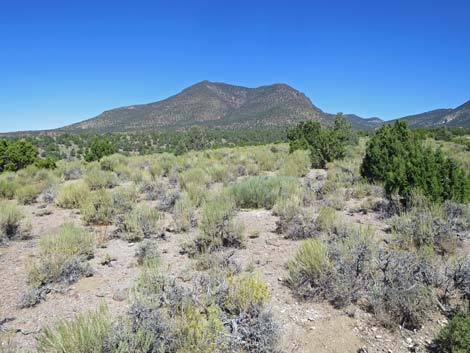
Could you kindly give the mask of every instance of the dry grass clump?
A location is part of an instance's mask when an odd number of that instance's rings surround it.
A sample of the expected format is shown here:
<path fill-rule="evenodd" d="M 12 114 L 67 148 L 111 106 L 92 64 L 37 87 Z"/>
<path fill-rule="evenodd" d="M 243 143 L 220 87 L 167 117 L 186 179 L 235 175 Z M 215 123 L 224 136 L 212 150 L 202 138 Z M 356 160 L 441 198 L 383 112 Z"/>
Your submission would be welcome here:
<path fill-rule="evenodd" d="M 103 303 L 98 310 L 77 315 L 73 321 L 65 320 L 60 321 L 52 328 L 48 327 L 42 330 L 37 339 L 37 353 L 70 353 L 74 352 L 93 353 L 99 353 L 103 352 L 103 343 L 110 332 L 112 322 L 107 308 Z"/>
<path fill-rule="evenodd" d="M 83 221 L 88 225 L 109 225 L 111 224 L 116 211 L 114 205 L 112 196 L 104 188 L 95 192 L 92 192 L 88 198 L 82 202 L 80 210 Z"/>
<path fill-rule="evenodd" d="M 60 187 L 56 200 L 56 204 L 60 207 L 70 209 L 76 208 L 80 208 L 81 204 L 89 197 L 90 190 L 87 184 L 81 181 L 72 183 L 66 184 Z"/>
<path fill-rule="evenodd" d="M 24 213 L 14 202 L 8 201 L 0 201 L 0 244 L 5 244 L 9 240 L 16 237 L 23 238 L 27 237 L 30 233 L 30 225 Z"/>
<path fill-rule="evenodd" d="M 262 208 L 271 209 L 277 201 L 286 198 L 301 194 L 301 187 L 297 179 L 292 177 L 284 177 L 280 176 L 270 177 L 262 177 L 255 176 L 246 179 L 232 186 L 230 190 L 234 196 L 237 206 L 245 208 Z"/>
<path fill-rule="evenodd" d="M 2 199 L 6 199 L 10 200 L 14 198 L 16 193 L 16 191 L 20 186 L 20 185 L 16 180 L 14 174 L 8 173 L 9 174 L 2 175 L 0 181 L 0 198 Z"/>
<path fill-rule="evenodd" d="M 311 166 L 310 152 L 307 150 L 297 150 L 290 154 L 289 154 L 284 163 L 283 167 L 279 170 L 279 175 L 283 176 L 300 177 L 305 176 L 308 172 Z"/>
<path fill-rule="evenodd" d="M 388 221 L 395 236 L 395 241 L 404 249 L 414 248 L 421 249 L 425 248 L 442 253 L 455 253 L 458 243 L 466 238 L 470 229 L 470 206 L 447 201 L 444 205 L 431 203 L 424 198 L 420 199 L 416 196 L 409 209 L 398 215 L 394 216 Z"/>
<path fill-rule="evenodd" d="M 92 272 L 87 260 L 94 256 L 94 236 L 90 233 L 76 226 L 69 224 L 65 224 L 53 233 L 47 234 L 40 239 L 38 245 L 38 259 L 34 262 L 30 263 L 27 270 L 28 274 L 28 283 L 30 287 L 30 291 L 23 296 L 20 305 L 24 307 L 32 306 L 40 302 L 51 289 L 53 284 L 68 285 L 75 282 L 84 276 L 91 275 Z"/>
<path fill-rule="evenodd" d="M 186 232 L 193 228 L 197 225 L 197 220 L 194 207 L 193 207 L 188 195 L 186 193 L 182 193 L 179 199 L 175 203 L 173 211 L 173 222 L 174 228 L 176 232 Z"/>
<path fill-rule="evenodd" d="M 85 183 L 88 185 L 91 190 L 96 190 L 106 188 L 111 188 L 119 184 L 116 175 L 112 172 L 108 171 L 104 171 L 100 169 L 93 167 L 89 169 L 84 178 Z"/>
<path fill-rule="evenodd" d="M 17 189 L 15 194 L 16 198 L 20 204 L 27 205 L 34 204 L 37 200 L 37 199 L 41 192 L 41 190 L 39 186 L 32 184 L 34 185 L 26 185 L 21 187 Z"/>
<path fill-rule="evenodd" d="M 116 229 L 115 233 L 118 237 L 130 242 L 137 241 L 141 241 L 154 235 L 160 235 L 163 231 L 161 223 L 162 219 L 162 215 L 158 211 L 147 206 L 147 205 L 142 204 L 136 206 L 130 213 L 122 215 L 118 215 L 116 221 Z"/>
<path fill-rule="evenodd" d="M 234 210 L 235 204 L 231 195 L 226 192 L 221 192 L 213 197 L 203 205 L 201 215 L 199 227 L 200 233 L 188 247 L 186 250 L 191 254 L 214 251 L 223 247 L 240 247 L 243 243 L 243 230 L 242 226 L 234 221 Z"/>

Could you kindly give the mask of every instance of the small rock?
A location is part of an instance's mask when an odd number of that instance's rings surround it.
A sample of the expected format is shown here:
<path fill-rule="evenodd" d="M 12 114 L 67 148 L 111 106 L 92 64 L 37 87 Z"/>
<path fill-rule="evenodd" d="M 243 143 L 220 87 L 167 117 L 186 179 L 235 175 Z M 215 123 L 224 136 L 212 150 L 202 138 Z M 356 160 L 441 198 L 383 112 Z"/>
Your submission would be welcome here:
<path fill-rule="evenodd" d="M 122 289 L 118 289 L 113 295 L 113 300 L 118 301 L 123 301 L 127 299 L 129 290 L 127 289 L 129 288 L 120 288 Z"/>
<path fill-rule="evenodd" d="M 382 339 L 382 336 L 380 335 L 376 335 L 375 338 L 378 339 Z"/>

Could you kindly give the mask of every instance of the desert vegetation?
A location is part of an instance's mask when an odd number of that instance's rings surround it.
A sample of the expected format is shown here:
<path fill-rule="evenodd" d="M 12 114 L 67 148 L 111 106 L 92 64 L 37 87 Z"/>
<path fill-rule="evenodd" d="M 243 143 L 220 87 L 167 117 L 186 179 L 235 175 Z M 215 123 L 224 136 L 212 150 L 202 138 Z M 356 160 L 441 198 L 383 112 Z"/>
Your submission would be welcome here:
<path fill-rule="evenodd" d="M 383 127 L 369 137 L 359 137 L 339 114 L 333 127 L 326 128 L 311 122 L 301 123 L 276 144 L 223 148 L 198 129 L 187 133 L 168 150 L 147 148 L 142 155 L 122 152 L 122 142 L 134 143 L 130 136 L 110 136 L 105 141 L 82 136 L 35 137 L 56 147 L 68 144 L 67 160 L 58 160 L 52 170 L 27 160 L 22 165 L 3 167 L 0 177 L 0 265 L 1 279 L 11 284 L 1 292 L 0 335 L 4 352 L 269 352 L 299 351 L 326 339 L 319 330 L 331 321 L 342 323 L 351 346 L 344 351 L 395 352 L 421 351 L 465 352 L 469 351 L 470 257 L 469 153 L 463 144 L 466 134 L 439 139 L 441 132 L 411 131 L 402 123 Z M 73 306 L 74 301 L 89 303 L 85 308 Z M 34 314 L 44 319 L 35 326 Z M 81 153 L 69 154 L 80 147 Z M 159 139 L 172 138 L 155 134 Z"/>

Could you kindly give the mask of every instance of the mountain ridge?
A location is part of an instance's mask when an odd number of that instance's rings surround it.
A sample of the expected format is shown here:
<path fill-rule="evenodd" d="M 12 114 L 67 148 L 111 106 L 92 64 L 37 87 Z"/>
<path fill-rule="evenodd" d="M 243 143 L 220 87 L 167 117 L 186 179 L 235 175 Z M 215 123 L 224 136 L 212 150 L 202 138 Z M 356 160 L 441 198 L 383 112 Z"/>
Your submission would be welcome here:
<path fill-rule="evenodd" d="M 205 80 L 190 86 L 171 96 L 159 101 L 143 104 L 125 106 L 107 110 L 92 118 L 56 129 L 35 131 L 0 133 L 4 136 L 36 134 L 87 133 L 111 133 L 153 131 L 180 131 L 196 125 L 208 129 L 236 130 L 249 129 L 284 128 L 306 120 L 318 121 L 325 126 L 333 125 L 335 115 L 322 111 L 303 93 L 285 83 L 277 83 L 252 88 Z M 411 128 L 430 128 L 442 126 L 457 127 L 470 127 L 470 100 L 456 108 L 437 109 L 392 120 L 384 121 L 378 117 L 366 118 L 353 114 L 344 115 L 351 123 L 353 128 L 359 130 L 374 130 L 385 124 L 390 124 L 397 120 L 406 120 Z"/>

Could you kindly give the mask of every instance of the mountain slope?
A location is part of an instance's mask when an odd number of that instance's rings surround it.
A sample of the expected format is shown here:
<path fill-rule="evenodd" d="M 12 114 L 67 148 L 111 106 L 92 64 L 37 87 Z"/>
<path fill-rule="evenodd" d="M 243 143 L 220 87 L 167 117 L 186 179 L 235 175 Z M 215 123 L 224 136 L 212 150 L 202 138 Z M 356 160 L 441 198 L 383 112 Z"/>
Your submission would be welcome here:
<path fill-rule="evenodd" d="M 227 129 L 281 127 L 294 124 L 299 121 L 311 119 L 326 123 L 330 122 L 329 116 L 313 105 L 311 101 L 302 93 L 285 84 L 277 84 L 255 88 L 249 88 L 220 83 L 204 81 L 190 87 L 175 95 L 164 100 L 154 103 L 124 107 L 107 111 L 94 118 L 59 129 L 63 131 L 76 132 L 84 131 L 91 132 L 110 132 L 183 129 L 195 125 L 200 125 L 212 128 L 222 128 Z"/>
<path fill-rule="evenodd" d="M 439 109 L 415 115 L 408 116 L 398 119 L 407 121 L 410 128 L 433 128 L 442 126 L 455 127 L 470 127 L 470 100 L 464 104 L 454 109 Z"/>
<path fill-rule="evenodd" d="M 373 130 L 378 128 L 384 124 L 384 121 L 379 118 L 375 117 L 369 118 L 363 118 L 353 114 L 346 114 L 344 115 L 347 120 L 351 122 L 352 128 L 356 130 Z"/>

